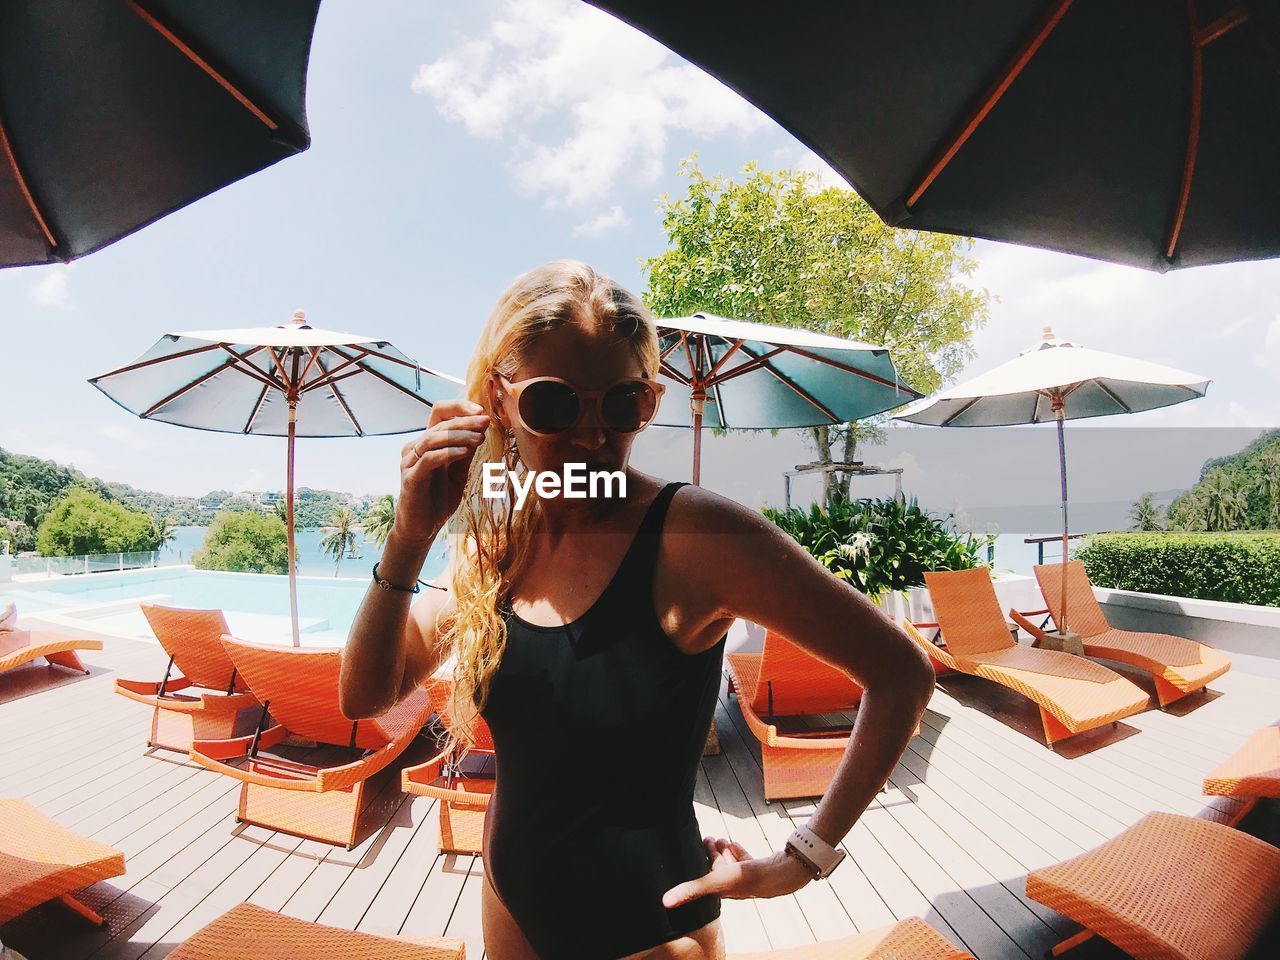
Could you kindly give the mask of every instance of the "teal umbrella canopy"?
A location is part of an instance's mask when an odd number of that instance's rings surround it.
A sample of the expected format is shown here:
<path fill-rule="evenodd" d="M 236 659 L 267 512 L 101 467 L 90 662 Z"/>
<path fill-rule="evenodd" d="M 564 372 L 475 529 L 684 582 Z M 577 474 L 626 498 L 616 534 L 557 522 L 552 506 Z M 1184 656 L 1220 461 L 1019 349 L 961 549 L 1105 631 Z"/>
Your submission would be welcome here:
<path fill-rule="evenodd" d="M 907 403 L 921 396 L 900 380 L 888 349 L 802 329 L 761 324 L 697 313 L 687 318 L 658 320 L 661 363 L 658 376 L 667 388 L 654 424 L 694 428 L 694 483 L 700 476 L 700 430 L 705 423 L 723 429 L 769 429 L 831 425 L 864 419 Z"/>

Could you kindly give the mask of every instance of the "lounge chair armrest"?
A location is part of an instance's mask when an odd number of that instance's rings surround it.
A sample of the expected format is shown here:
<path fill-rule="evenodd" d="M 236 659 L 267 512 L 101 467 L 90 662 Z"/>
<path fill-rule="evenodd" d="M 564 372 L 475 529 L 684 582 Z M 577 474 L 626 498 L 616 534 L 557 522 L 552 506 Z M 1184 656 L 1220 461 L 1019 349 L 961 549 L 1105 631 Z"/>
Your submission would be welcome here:
<path fill-rule="evenodd" d="M 445 747 L 439 754 L 422 763 L 403 768 L 401 780 L 403 788 L 408 790 L 411 784 L 416 785 L 423 785 L 428 784 L 441 776 L 444 760 L 452 751 L 452 745 Z"/>
<path fill-rule="evenodd" d="M 253 735 L 219 740 L 195 740 L 190 751 L 192 759 L 200 762 L 197 752 L 207 759 L 218 761 L 232 759 L 247 755 L 253 743 Z M 289 733 L 282 725 L 278 724 L 262 732 L 259 741 L 259 748 L 269 748 L 282 742 Z"/>
<path fill-rule="evenodd" d="M 321 792 L 338 789 L 344 789 L 372 776 L 394 761 L 419 734 L 421 726 L 414 726 L 407 729 L 400 735 L 370 755 L 344 765 L 325 768 L 318 771 L 317 780 Z"/>
<path fill-rule="evenodd" d="M 1032 622 L 1029 617 L 1039 613 L 1048 613 L 1048 611 L 1030 611 L 1026 613 L 1020 612 L 1010 607 L 1009 614 L 1010 618 L 1022 629 L 1026 631 L 1037 640 L 1042 640 L 1046 635 L 1045 631 Z"/>

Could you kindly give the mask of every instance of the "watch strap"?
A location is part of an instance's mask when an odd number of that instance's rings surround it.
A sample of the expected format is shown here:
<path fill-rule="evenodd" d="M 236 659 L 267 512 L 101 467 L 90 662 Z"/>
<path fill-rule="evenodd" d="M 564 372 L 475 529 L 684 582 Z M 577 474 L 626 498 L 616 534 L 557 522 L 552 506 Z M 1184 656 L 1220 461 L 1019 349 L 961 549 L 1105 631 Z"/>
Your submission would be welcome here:
<path fill-rule="evenodd" d="M 841 848 L 832 846 L 811 830 L 807 824 L 796 827 L 787 840 L 787 845 L 794 848 L 799 855 L 814 866 L 818 880 L 826 878 L 845 857 L 847 853 Z"/>

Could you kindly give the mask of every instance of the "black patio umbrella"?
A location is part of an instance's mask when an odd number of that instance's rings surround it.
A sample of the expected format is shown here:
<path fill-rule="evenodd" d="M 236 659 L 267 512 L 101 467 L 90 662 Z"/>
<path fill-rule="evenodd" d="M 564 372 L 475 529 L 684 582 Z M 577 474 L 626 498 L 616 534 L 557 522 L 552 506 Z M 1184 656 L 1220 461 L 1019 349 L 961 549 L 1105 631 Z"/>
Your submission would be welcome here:
<path fill-rule="evenodd" d="M 66 261 L 88 254 L 230 183 L 306 149 L 310 143 L 304 104 L 306 72 L 319 0 L 8 0 L 0 6 L 0 267 Z"/>
<path fill-rule="evenodd" d="M 588 0 L 657 39 L 740 93 L 828 161 L 890 225 L 1023 243 L 1156 270 L 1280 256 L 1280 0 L 878 0 L 841 0 L 792 4 L 761 0 Z"/>

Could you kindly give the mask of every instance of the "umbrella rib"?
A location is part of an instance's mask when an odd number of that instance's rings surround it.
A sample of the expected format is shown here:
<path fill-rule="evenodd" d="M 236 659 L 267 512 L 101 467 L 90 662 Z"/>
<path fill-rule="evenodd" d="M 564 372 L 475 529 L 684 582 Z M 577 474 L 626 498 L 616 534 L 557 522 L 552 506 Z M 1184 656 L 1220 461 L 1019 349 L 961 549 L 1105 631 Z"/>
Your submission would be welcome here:
<path fill-rule="evenodd" d="M 709 388 L 714 394 L 714 401 L 716 405 L 717 423 L 721 429 L 726 429 L 726 422 L 722 404 L 722 393 L 713 378 L 716 370 L 725 359 L 741 345 L 740 340 L 723 356 L 719 362 L 712 364 L 711 354 L 707 339 L 704 335 L 701 341 L 700 347 L 705 356 L 705 361 L 709 369 L 707 381 Z"/>
<path fill-rule="evenodd" d="M 126 0 L 129 6 L 137 15 L 216 82 L 269 129 L 276 132 L 280 125 L 186 43 L 170 28 L 163 23 L 136 0 Z"/>
<path fill-rule="evenodd" d="M 965 402 L 960 408 L 953 413 L 949 415 L 939 425 L 945 427 L 949 426 L 978 402 L 982 397 L 974 397 Z"/>
<path fill-rule="evenodd" d="M 256 346 L 243 354 L 237 354 L 226 342 L 215 345 L 229 354 L 234 359 L 230 362 L 238 372 L 278 389 L 283 393 L 287 393 L 285 383 L 272 379 L 269 372 L 261 370 L 247 362 L 247 357 L 266 348 L 270 354 L 270 349 L 262 346 Z"/>
<path fill-rule="evenodd" d="M 875 382 L 885 386 L 893 387 L 897 390 L 910 394 L 914 399 L 924 396 L 898 380 L 889 380 L 839 361 L 833 360 L 800 348 L 790 347 L 790 352 L 827 365 L 835 367 L 849 373 Z"/>
<path fill-rule="evenodd" d="M 297 392 L 298 384 L 286 369 L 283 364 L 282 357 L 277 354 L 274 348 L 268 347 L 267 351 L 280 374 L 281 378 L 281 389 L 288 397 L 290 391 Z M 283 350 L 289 348 L 280 348 Z"/>
<path fill-rule="evenodd" d="M 735 340 L 729 350 L 717 361 L 711 367 L 708 373 L 708 383 L 714 383 L 718 372 L 726 362 L 745 342 L 740 338 Z"/>
<path fill-rule="evenodd" d="M 745 346 L 742 350 L 750 359 L 735 367 L 724 375 L 717 378 L 717 383 L 722 383 L 765 366 L 770 358 L 786 350 L 782 347 L 776 347 L 767 353 L 759 355 L 753 355 Z"/>
<path fill-rule="evenodd" d="M 1187 130 L 1183 169 L 1174 215 L 1165 250 L 1165 259 L 1172 261 L 1179 240 L 1187 209 L 1197 160 L 1200 130 L 1203 88 L 1203 68 L 1202 45 L 1199 40 L 1194 0 L 1187 0 L 1188 27 L 1193 39 L 1190 51 L 1190 74 Z"/>
<path fill-rule="evenodd" d="M 108 372 L 91 379 L 91 383 L 96 383 L 100 380 L 130 372 L 156 364 L 184 357 L 225 348 L 221 344 L 215 343 L 137 362 Z M 256 347 L 251 353 L 262 348 Z"/>
<path fill-rule="evenodd" d="M 819 410 L 833 422 L 838 423 L 841 419 L 824 404 L 766 361 L 768 357 L 780 352 L 784 352 L 784 348 L 779 348 L 771 353 L 762 357 L 760 366 L 806 401 Z M 744 346 L 741 350 L 749 356 L 753 356 L 748 348 Z"/>
<path fill-rule="evenodd" d="M 1096 379 L 1094 381 L 1102 392 L 1104 393 L 1114 402 L 1128 415 L 1134 411 L 1121 398 L 1105 385 L 1101 379 Z"/>
<path fill-rule="evenodd" d="M 242 431 L 246 435 L 250 433 L 255 422 L 265 402 L 271 387 L 264 385 L 254 406 L 253 410 Z"/>
<path fill-rule="evenodd" d="M 150 407 L 139 416 L 142 418 L 148 418 L 156 412 L 196 387 L 234 366 L 236 359 L 230 359 L 215 367 L 179 388 Z M 238 356 L 233 353 L 233 357 Z"/>
<path fill-rule="evenodd" d="M 362 345 L 351 345 L 350 348 L 368 356 L 376 357 L 383 360 L 413 369 L 418 369 L 433 376 L 442 377 L 448 376 L 431 368 L 424 367 L 414 361 L 407 360 L 382 353 Z"/>
<path fill-rule="evenodd" d="M 340 408 L 346 416 L 355 430 L 358 436 L 364 436 L 364 431 L 354 416 L 345 400 L 342 396 L 335 383 L 332 380 L 328 385 L 329 389 Z M 317 355 L 317 364 L 323 373 L 329 373 L 325 369 L 323 363 L 318 360 L 318 353 Z"/>
<path fill-rule="evenodd" d="M 358 358 L 346 358 L 338 365 L 327 370 L 321 365 L 322 373 L 310 382 L 302 385 L 299 393 L 304 393 L 327 385 L 343 377 L 335 375 L 346 368 L 359 363 Z"/>
<path fill-rule="evenodd" d="M 429 407 L 434 407 L 434 402 L 410 390 L 378 371 L 361 363 L 359 368 L 409 397 Z M 343 357 L 348 356 L 335 347 L 330 347 L 331 352 Z"/>
<path fill-rule="evenodd" d="M 667 376 L 685 386 L 691 386 L 691 381 L 681 372 L 672 366 L 664 360 L 661 360 L 659 367 L 660 372 L 664 372 Z"/>
<path fill-rule="evenodd" d="M 696 388 L 702 387 L 702 380 L 699 374 L 697 364 L 695 363 L 694 356 L 689 344 L 689 339 L 686 331 L 680 331 L 680 342 L 684 348 L 684 352 L 690 368 L 690 384 Z"/>
<path fill-rule="evenodd" d="M 909 210 L 917 204 L 921 197 L 969 139 L 1040 48 L 1067 12 L 1073 0 L 1057 0 L 1048 9 L 1035 30 L 1005 67 L 993 85 L 987 89 L 963 125 L 936 157 L 906 199 L 905 206 Z"/>
<path fill-rule="evenodd" d="M 20 167 L 7 134 L 4 124 L 0 121 L 0 147 L 5 154 L 14 177 L 30 211 L 44 235 L 51 249 L 57 249 L 59 244 L 40 209 Z"/>

